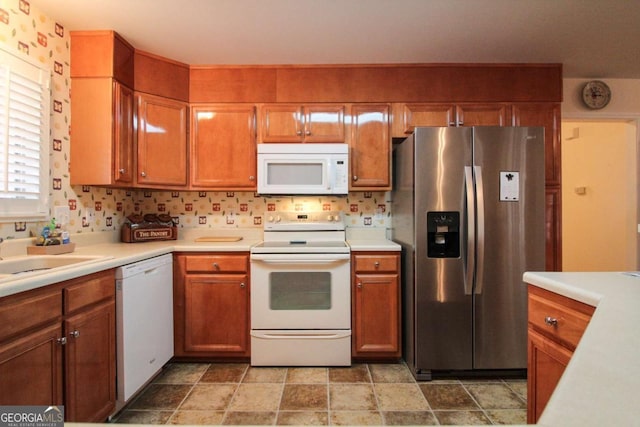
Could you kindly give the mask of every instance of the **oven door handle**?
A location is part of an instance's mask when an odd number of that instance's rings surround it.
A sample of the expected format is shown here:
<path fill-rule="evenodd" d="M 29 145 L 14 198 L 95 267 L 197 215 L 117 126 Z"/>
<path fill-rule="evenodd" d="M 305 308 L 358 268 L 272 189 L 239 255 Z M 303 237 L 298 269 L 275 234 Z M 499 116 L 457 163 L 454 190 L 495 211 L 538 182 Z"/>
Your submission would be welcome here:
<path fill-rule="evenodd" d="M 350 254 L 331 254 L 329 258 L 324 255 L 321 257 L 314 257 L 306 254 L 303 258 L 297 257 L 290 257 L 292 256 L 285 253 L 283 257 L 281 254 L 252 254 L 250 259 L 253 261 L 257 261 L 269 264 L 319 264 L 342 263 L 350 260 Z"/>
<path fill-rule="evenodd" d="M 255 330 L 250 333 L 254 338 L 265 339 L 276 339 L 280 340 L 289 339 L 311 339 L 315 340 L 320 339 L 334 339 L 345 338 L 351 336 L 350 330 L 338 332 L 323 333 L 321 332 L 315 333 L 311 332 L 307 333 L 283 333 L 263 332 L 255 331 Z"/>

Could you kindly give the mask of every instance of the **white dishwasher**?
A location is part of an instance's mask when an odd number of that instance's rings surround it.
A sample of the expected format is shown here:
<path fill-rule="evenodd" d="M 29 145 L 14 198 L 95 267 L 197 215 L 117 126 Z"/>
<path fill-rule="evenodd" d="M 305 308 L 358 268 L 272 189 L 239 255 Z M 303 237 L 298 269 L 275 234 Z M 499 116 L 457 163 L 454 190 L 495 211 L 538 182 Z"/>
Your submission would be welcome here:
<path fill-rule="evenodd" d="M 173 278 L 172 255 L 167 254 L 120 267 L 116 270 L 117 354 L 117 395 L 116 410 L 120 410 L 130 398 L 148 382 L 173 356 L 174 349 L 173 336 Z"/>

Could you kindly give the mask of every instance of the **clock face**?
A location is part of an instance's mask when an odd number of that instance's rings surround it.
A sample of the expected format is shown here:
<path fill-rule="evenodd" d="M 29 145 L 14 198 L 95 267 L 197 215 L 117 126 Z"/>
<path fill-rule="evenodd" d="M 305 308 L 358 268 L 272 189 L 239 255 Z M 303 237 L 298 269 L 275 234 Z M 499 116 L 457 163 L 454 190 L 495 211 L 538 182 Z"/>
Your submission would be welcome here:
<path fill-rule="evenodd" d="M 582 93 L 582 98 L 585 105 L 592 109 L 600 109 L 606 106 L 609 102 L 611 98 L 611 89 L 602 81 L 595 80 L 587 83 L 584 87 Z"/>

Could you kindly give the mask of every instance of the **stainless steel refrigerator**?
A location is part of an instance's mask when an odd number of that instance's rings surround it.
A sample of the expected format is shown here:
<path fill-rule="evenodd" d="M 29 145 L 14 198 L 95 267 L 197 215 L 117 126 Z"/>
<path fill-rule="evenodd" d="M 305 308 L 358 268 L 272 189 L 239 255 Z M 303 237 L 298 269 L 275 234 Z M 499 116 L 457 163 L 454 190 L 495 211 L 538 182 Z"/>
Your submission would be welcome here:
<path fill-rule="evenodd" d="M 430 379 L 438 373 L 459 375 L 462 370 L 470 374 L 527 369 L 527 298 L 521 274 L 529 270 L 545 270 L 544 128 L 508 127 L 421 127 L 394 149 L 394 188 L 392 194 L 392 237 L 402 248 L 404 358 L 417 379 Z"/>

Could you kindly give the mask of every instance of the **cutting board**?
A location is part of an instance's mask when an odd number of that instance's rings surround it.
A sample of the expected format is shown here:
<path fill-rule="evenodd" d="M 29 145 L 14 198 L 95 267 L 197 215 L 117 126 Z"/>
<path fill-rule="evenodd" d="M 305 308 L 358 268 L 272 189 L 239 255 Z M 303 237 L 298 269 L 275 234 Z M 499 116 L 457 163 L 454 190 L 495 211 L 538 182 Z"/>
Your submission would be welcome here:
<path fill-rule="evenodd" d="M 243 237 L 235 237 L 231 236 L 227 237 L 206 236 L 195 238 L 195 242 L 234 242 L 239 241 L 243 239 Z"/>

